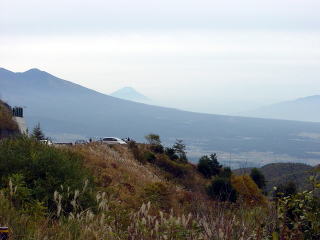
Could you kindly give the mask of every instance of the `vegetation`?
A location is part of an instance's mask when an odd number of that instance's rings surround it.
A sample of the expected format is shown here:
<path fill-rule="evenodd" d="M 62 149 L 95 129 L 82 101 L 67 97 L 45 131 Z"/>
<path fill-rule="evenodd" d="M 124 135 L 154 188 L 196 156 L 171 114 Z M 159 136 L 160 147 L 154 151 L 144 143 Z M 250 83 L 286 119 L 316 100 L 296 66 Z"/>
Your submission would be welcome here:
<path fill-rule="evenodd" d="M 251 171 L 250 177 L 252 178 L 252 179 L 260 189 L 264 189 L 266 185 L 265 177 L 264 176 L 257 168 L 253 168 Z"/>
<path fill-rule="evenodd" d="M 285 193 L 281 196 L 281 192 L 278 192 L 277 207 L 278 205 L 278 222 L 280 229 L 277 233 L 278 239 L 309 239 L 313 240 L 320 239 L 320 199 L 315 196 L 319 189 L 320 185 L 315 177 L 311 177 L 310 179 L 313 184 L 313 190 L 300 192 L 301 193 L 294 193 L 291 185 L 291 189 L 290 194 Z"/>
<path fill-rule="evenodd" d="M 41 128 L 40 123 L 38 123 L 34 128 L 32 133 L 31 136 L 36 139 L 39 140 L 44 140 L 45 138 L 45 136 Z"/>
<path fill-rule="evenodd" d="M 288 182 L 284 184 L 281 184 L 275 188 L 274 194 L 273 192 L 274 197 L 286 197 L 291 196 L 297 193 L 297 189 L 295 184 L 292 182 Z"/>
<path fill-rule="evenodd" d="M 199 166 L 172 158 L 172 151 L 154 152 L 151 144 L 130 143 L 126 146 L 109 146 L 96 143 L 72 146 L 48 146 L 40 143 L 33 138 L 24 137 L 0 140 L 0 225 L 10 227 L 10 239 L 77 239 L 81 240 L 88 239 L 128 240 L 134 239 L 151 240 L 155 239 L 200 240 L 222 240 L 255 239 L 260 240 L 275 239 L 319 239 L 319 218 L 320 206 L 317 191 L 320 186 L 316 177 L 311 179 L 313 184 L 312 190 L 284 196 L 279 195 L 275 200 L 266 198 L 250 175 L 234 175 L 230 168 L 224 167 L 217 162 L 220 167 L 217 173 L 209 177 L 199 171 Z"/>
<path fill-rule="evenodd" d="M 237 198 L 237 193 L 235 189 L 233 187 L 231 183 L 230 179 L 226 178 L 218 177 L 213 179 L 211 184 L 208 186 L 207 191 L 208 195 L 214 199 L 220 201 L 225 201 L 236 202 Z"/>
<path fill-rule="evenodd" d="M 204 155 L 206 156 L 202 156 L 199 160 L 198 167 L 198 171 L 203 174 L 203 176 L 207 178 L 211 178 L 211 177 L 219 174 L 222 168 L 222 164 L 221 166 L 217 159 L 217 155 L 215 154 L 211 154 L 210 156 Z"/>
<path fill-rule="evenodd" d="M 156 134 L 151 133 L 151 134 L 145 136 L 145 140 L 146 139 L 148 144 L 151 145 L 161 145 L 161 143 L 160 136 Z"/>
<path fill-rule="evenodd" d="M 0 99 L 0 138 L 11 134 L 15 134 L 19 132 L 19 130 L 18 126 L 16 122 L 12 120 L 12 113 L 8 105 L 7 105 L 3 102 Z"/>
<path fill-rule="evenodd" d="M 177 139 L 175 143 L 172 147 L 172 148 L 174 151 L 174 153 L 179 157 L 175 160 L 177 160 L 182 163 L 187 163 L 188 161 L 186 154 L 186 146 L 183 142 L 183 140 L 179 139 Z"/>
<path fill-rule="evenodd" d="M 150 134 L 146 136 L 145 135 L 145 140 L 146 138 L 147 142 L 150 146 L 151 151 L 153 151 L 155 153 L 162 153 L 164 152 L 164 148 L 161 143 L 160 136 L 156 134 Z"/>
<path fill-rule="evenodd" d="M 232 176 L 231 179 L 232 186 L 236 189 L 235 190 L 238 194 L 240 199 L 247 205 L 262 205 L 266 204 L 266 199 L 257 185 L 250 176 L 246 175 L 242 175 L 244 176 Z"/>
<path fill-rule="evenodd" d="M 55 191 L 60 191 L 66 201 L 70 198 L 72 193 L 77 189 L 82 189 L 85 182 L 88 181 L 92 183 L 92 178 L 87 169 L 83 168 L 82 162 L 83 160 L 81 156 L 68 150 L 62 150 L 46 146 L 32 139 L 23 136 L 13 139 L 6 139 L 0 142 L 0 189 L 4 189 L 7 194 L 13 201 L 14 205 L 23 208 L 29 208 L 29 204 L 34 203 L 52 210 L 54 209 L 53 195 Z M 83 195 L 79 200 L 80 205 L 84 210 L 91 204 L 89 195 Z M 70 211 L 71 205 L 66 210 Z"/>
<path fill-rule="evenodd" d="M 281 185 L 291 182 L 295 184 L 298 191 L 311 190 L 309 180 L 308 182 L 309 177 L 314 175 L 315 168 L 309 165 L 300 163 L 271 163 L 273 164 L 268 164 L 258 169 L 264 176 L 266 180 L 266 186 L 263 190 L 269 194 L 273 192 L 273 187 Z M 252 168 L 243 168 L 232 171 L 237 175 L 251 174 Z"/>

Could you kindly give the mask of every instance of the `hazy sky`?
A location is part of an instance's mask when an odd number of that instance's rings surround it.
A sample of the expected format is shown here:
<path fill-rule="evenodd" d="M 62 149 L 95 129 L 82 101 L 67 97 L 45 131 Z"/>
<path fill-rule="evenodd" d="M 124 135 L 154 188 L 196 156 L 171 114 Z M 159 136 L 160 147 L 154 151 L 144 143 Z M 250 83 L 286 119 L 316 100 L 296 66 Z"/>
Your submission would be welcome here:
<path fill-rule="evenodd" d="M 189 110 L 216 113 L 234 113 L 271 103 L 320 93 L 320 0 L 270 0 L 266 1 L 248 0 L 156 0 L 86 0 L 51 0 L 0 0 L 0 66 L 13 71 L 24 71 L 30 68 L 37 68 L 104 93 L 108 93 L 125 86 L 132 86 L 150 98 L 163 104 Z"/>

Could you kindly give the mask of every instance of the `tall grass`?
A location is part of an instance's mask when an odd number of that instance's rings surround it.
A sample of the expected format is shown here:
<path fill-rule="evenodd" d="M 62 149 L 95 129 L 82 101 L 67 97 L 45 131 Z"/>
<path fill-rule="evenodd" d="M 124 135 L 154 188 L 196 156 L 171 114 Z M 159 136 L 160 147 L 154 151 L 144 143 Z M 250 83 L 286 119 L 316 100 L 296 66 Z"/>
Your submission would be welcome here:
<path fill-rule="evenodd" d="M 10 228 L 10 239 L 38 239 L 90 240 L 98 239 L 117 240 L 240 240 L 265 240 L 270 239 L 279 240 L 277 233 L 281 233 L 281 213 L 274 203 L 269 201 L 261 205 L 257 204 L 251 205 L 240 199 L 237 203 L 224 203 L 211 200 L 200 191 L 191 191 L 199 184 L 206 183 L 196 172 L 192 172 L 192 165 L 188 166 L 190 181 L 194 181 L 191 189 L 183 187 L 188 184 L 188 180 L 178 181 L 168 178 L 161 168 L 155 164 L 138 161 L 130 150 L 123 146 L 108 146 L 94 143 L 86 145 L 58 149 L 40 145 L 40 149 L 50 152 L 59 151 L 73 155 L 74 154 L 82 159 L 82 167 L 87 169 L 93 175 L 92 180 L 96 184 L 95 192 L 91 189 L 88 182 L 83 182 L 75 188 L 67 185 L 57 186 L 49 197 L 53 205 L 50 209 L 42 208 L 40 202 L 33 202 L 28 205 L 29 210 L 16 204 L 17 195 L 22 188 L 21 181 L 12 181 L 8 186 L 4 185 L 0 192 L 0 224 Z M 90 204 L 83 205 L 81 199 L 89 194 L 93 200 Z M 291 233 L 292 237 L 283 239 L 304 239 L 300 233 L 294 237 Z"/>

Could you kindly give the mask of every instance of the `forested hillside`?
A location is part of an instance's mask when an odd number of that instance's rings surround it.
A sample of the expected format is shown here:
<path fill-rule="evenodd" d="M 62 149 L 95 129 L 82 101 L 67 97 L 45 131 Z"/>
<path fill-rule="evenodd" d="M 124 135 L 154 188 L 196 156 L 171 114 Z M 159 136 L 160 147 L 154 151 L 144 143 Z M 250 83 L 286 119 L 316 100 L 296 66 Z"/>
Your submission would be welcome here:
<path fill-rule="evenodd" d="M 301 163 L 271 163 L 273 164 L 268 164 L 259 168 L 259 169 L 266 178 L 266 192 L 272 192 L 273 188 L 282 184 L 290 183 L 291 182 L 295 184 L 299 190 L 307 189 L 311 187 L 309 180 L 310 176 L 313 176 L 317 167 L 313 167 L 309 165 Z M 234 172 L 237 174 L 250 174 L 252 168 L 245 168 L 241 169 L 236 169 Z"/>

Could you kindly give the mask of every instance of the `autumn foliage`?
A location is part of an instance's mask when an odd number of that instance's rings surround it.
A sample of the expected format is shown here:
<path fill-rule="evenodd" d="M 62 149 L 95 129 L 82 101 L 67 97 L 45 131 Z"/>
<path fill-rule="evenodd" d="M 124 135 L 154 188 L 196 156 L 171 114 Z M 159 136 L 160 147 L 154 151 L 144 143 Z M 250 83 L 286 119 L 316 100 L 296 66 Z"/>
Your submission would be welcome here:
<path fill-rule="evenodd" d="M 232 176 L 231 179 L 231 183 L 237 192 L 240 200 L 241 199 L 245 203 L 251 205 L 263 205 L 267 203 L 267 201 L 265 197 L 254 181 L 253 181 L 251 177 L 247 175 L 243 175 L 241 176 Z"/>

